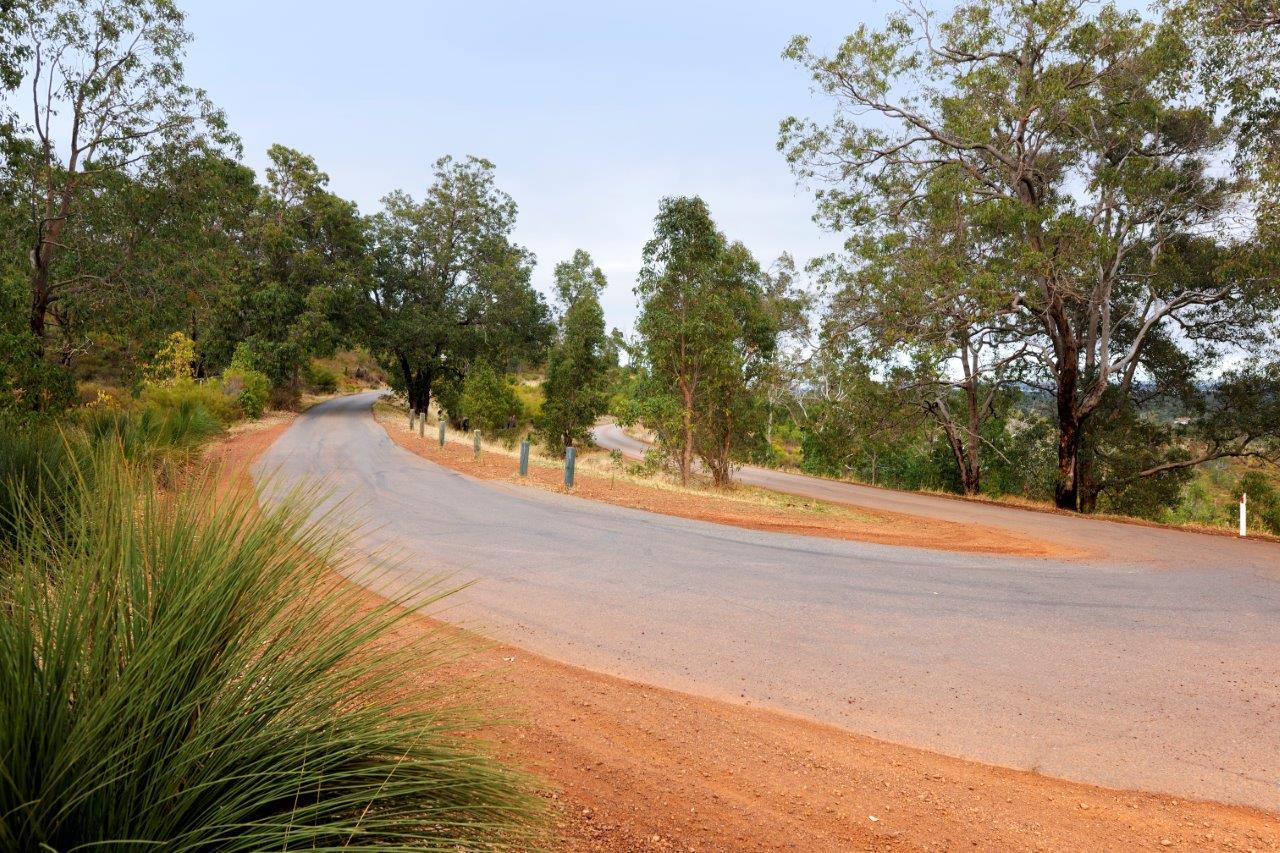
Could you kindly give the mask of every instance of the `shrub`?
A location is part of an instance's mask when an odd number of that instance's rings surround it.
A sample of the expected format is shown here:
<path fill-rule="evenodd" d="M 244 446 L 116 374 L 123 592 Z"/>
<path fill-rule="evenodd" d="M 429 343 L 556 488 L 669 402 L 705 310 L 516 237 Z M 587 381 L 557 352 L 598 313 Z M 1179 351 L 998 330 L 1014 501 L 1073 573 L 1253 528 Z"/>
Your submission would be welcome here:
<path fill-rule="evenodd" d="M 458 405 L 463 416 L 469 418 L 474 426 L 490 432 L 505 429 L 509 419 L 513 416 L 519 421 L 524 420 L 524 407 L 511 382 L 507 377 L 498 373 L 487 364 L 481 363 L 474 366 L 466 376 Z"/>
<path fill-rule="evenodd" d="M 229 393 L 221 381 L 215 380 L 199 382 L 190 379 L 166 385 L 145 384 L 138 396 L 144 408 L 150 408 L 166 412 L 182 408 L 199 407 L 223 425 L 228 425 L 239 419 L 242 415 L 237 395 Z"/>
<path fill-rule="evenodd" d="M 255 420 L 261 418 L 265 411 L 271 391 L 269 379 L 266 375 L 256 370 L 244 368 L 229 368 L 224 373 L 222 378 L 224 389 L 234 398 L 241 413 L 245 417 Z"/>
<path fill-rule="evenodd" d="M 0 318 L 0 391 L 0 413 L 25 416 L 33 413 L 44 415 L 61 413 L 74 404 L 77 394 L 74 380 L 68 371 L 43 357 L 36 337 L 27 329 L 7 330 L 4 326 L 4 318 Z"/>
<path fill-rule="evenodd" d="M 127 390 L 119 386 L 108 385 L 93 381 L 77 383 L 77 389 L 80 405 L 97 408 L 122 408 L 128 405 L 130 396 Z"/>
<path fill-rule="evenodd" d="M 68 433 L 0 417 L 0 549 L 13 543 L 18 531 L 25 525 L 23 514 L 35 514 L 51 527 L 59 527 L 69 501 L 73 479 L 80 469 L 75 460 L 84 454 L 84 443 L 76 433 Z"/>
<path fill-rule="evenodd" d="M 194 366 L 196 354 L 194 341 L 183 332 L 175 331 L 165 340 L 150 363 L 144 366 L 143 371 L 144 381 L 150 385 L 166 386 L 189 381 L 194 377 Z"/>
<path fill-rule="evenodd" d="M 196 399 L 178 399 L 171 407 L 153 403 L 131 410 L 87 409 L 81 417 L 91 446 L 117 448 L 128 460 L 155 462 L 173 454 L 181 455 L 193 450 L 222 429 L 222 423 L 205 409 Z"/>
<path fill-rule="evenodd" d="M 1260 471 L 1255 470 L 1244 473 L 1232 496 L 1236 497 L 1241 492 L 1248 494 L 1248 514 L 1252 525 L 1274 534 L 1280 535 L 1280 489 Z M 1228 514 L 1235 508 L 1233 503 L 1229 508 Z"/>
<path fill-rule="evenodd" d="M 306 380 L 308 385 L 315 393 L 326 394 L 335 393 L 338 389 L 338 375 L 323 365 L 313 363 L 307 370 Z"/>
<path fill-rule="evenodd" d="M 65 850 L 89 847 L 233 851 L 357 847 L 444 849 L 537 845 L 536 808 L 522 781 L 477 752 L 475 742 L 464 737 L 477 720 L 444 698 L 447 687 L 426 688 L 402 675 L 411 668 L 452 659 L 451 641 L 438 634 L 418 644 L 392 643 L 388 635 L 411 612 L 394 604 L 363 608 L 351 587 L 335 581 L 334 541 L 292 497 L 261 513 L 249 490 L 216 497 L 210 480 L 169 497 L 111 452 L 99 451 L 92 460 L 94 487 L 73 489 L 69 526 L 56 529 L 33 504 L 16 546 L 0 555 L 7 581 L 0 616 L 0 815 L 0 848 Z"/>

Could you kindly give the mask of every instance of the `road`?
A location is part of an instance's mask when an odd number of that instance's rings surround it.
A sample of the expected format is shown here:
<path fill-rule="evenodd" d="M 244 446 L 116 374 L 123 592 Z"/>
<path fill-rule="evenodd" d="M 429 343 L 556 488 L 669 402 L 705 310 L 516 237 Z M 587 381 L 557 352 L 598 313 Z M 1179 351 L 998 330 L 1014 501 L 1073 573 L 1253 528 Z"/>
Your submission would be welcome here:
<path fill-rule="evenodd" d="M 743 483 L 830 502 L 927 517 L 933 519 L 995 527 L 1064 546 L 1075 552 L 1094 553 L 1114 564 L 1184 569 L 1201 567 L 1208 563 L 1261 570 L 1280 568 L 1280 544 L 1255 541 L 1039 511 L 947 497 L 894 490 L 745 465 L 734 474 Z M 621 451 L 627 457 L 639 459 L 649 447 L 614 424 L 601 424 L 594 429 L 594 439 L 602 448 Z"/>
<path fill-rule="evenodd" d="M 365 525 L 354 547 L 366 554 L 394 554 L 399 562 L 372 585 L 397 592 L 447 572 L 452 582 L 472 581 L 443 615 L 535 652 L 594 669 L 688 691 L 794 712 L 893 741 L 1081 781 L 1280 809 L 1280 552 L 1272 545 L 1199 535 L 1200 561 L 1184 561 L 1180 534 L 1133 527 L 1174 554 L 1167 567 L 1145 559 L 1066 561 L 969 555 L 759 532 L 640 512 L 519 486 L 475 481 L 398 448 L 372 418 L 373 392 L 323 403 L 301 417 L 258 462 L 257 477 L 269 476 L 268 500 L 293 485 L 317 494 L 319 481 L 332 490 L 318 511 L 334 508 L 345 523 Z"/>

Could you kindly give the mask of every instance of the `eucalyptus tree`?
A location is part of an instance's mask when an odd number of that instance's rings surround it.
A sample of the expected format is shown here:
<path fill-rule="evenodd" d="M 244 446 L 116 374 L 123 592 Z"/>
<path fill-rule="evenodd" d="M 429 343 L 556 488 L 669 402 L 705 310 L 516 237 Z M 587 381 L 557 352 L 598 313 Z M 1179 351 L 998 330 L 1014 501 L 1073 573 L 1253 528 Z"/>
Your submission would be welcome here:
<path fill-rule="evenodd" d="M 56 266 L 64 280 L 75 282 L 61 294 L 57 307 L 59 352 L 78 372 L 101 360 L 104 353 L 117 351 L 125 368 L 133 358 L 153 351 L 171 332 L 181 329 L 207 349 L 212 331 L 226 321 L 227 299 L 240 288 L 249 270 L 249 239 L 259 194 L 253 171 L 221 153 L 206 150 L 194 152 L 159 151 L 133 174 L 117 172 L 97 176 L 95 190 L 80 198 L 75 227 L 65 231 Z M 83 364 L 75 361 L 82 354 L 93 356 Z"/>
<path fill-rule="evenodd" d="M 59 324 L 67 319 L 64 309 L 73 296 L 117 283 L 58 263 L 64 247 L 78 240 L 82 243 L 94 239 L 91 233 L 74 234 L 85 199 L 122 174 L 130 174 L 159 151 L 185 152 L 209 140 L 227 144 L 222 117 L 199 91 L 184 82 L 183 55 L 189 37 L 182 13 L 171 0 L 28 0 L 12 10 L 19 30 L 25 97 L 14 99 L 15 108 L 22 110 L 9 156 L 21 161 L 28 217 L 29 299 L 28 326 L 43 347 L 50 318 Z"/>
<path fill-rule="evenodd" d="M 455 402 L 468 367 L 482 360 L 502 369 L 519 360 L 539 360 L 552 334 L 546 304 L 529 283 L 534 257 L 511 239 L 517 211 L 515 202 L 495 185 L 493 163 L 473 156 L 461 162 L 445 156 L 435 163 L 434 179 L 421 202 L 398 190 L 383 199 L 383 210 L 371 219 L 373 273 L 365 290 L 368 317 L 363 333 L 370 348 L 388 368 L 394 387 L 406 394 L 411 406 L 424 412 L 435 396 L 444 395 L 446 408 Z"/>
<path fill-rule="evenodd" d="M 556 340 L 548 353 L 540 425 L 546 445 L 558 452 L 586 440 L 595 421 L 609 409 L 608 379 L 611 369 L 617 365 L 617 353 L 606 333 L 600 295 L 608 284 L 605 276 L 586 251 L 578 249 L 570 260 L 557 264 L 555 271 L 555 286 L 560 317 Z"/>
<path fill-rule="evenodd" d="M 1269 203 L 1267 213 L 1274 217 L 1278 158 L 1280 154 L 1280 2 L 1276 0 L 1166 0 L 1162 4 L 1172 25 L 1188 36 L 1193 47 L 1199 82 L 1212 105 L 1224 108 L 1228 119 L 1236 127 L 1237 161 L 1259 167 L 1264 177 L 1265 200 Z"/>
<path fill-rule="evenodd" d="M 752 426 L 751 417 L 758 409 L 757 386 L 776 350 L 780 313 L 769 301 L 765 274 L 744 245 L 730 242 L 717 230 L 704 201 L 695 196 L 662 199 L 653 237 L 644 248 L 644 262 L 636 289 L 642 305 L 636 328 L 641 340 L 641 357 L 647 371 L 648 419 L 659 422 L 659 434 L 674 440 L 682 482 L 688 483 L 696 456 L 700 456 L 718 485 L 728 484 L 735 450 Z"/>
<path fill-rule="evenodd" d="M 964 493 L 972 495 L 981 491 L 982 458 L 988 448 L 984 448 L 983 421 L 993 409 L 997 396 L 1016 379 L 1028 348 L 1013 329 L 1012 304 L 1018 292 L 1018 275 L 1007 259 L 1007 239 L 984 224 L 962 172 L 938 170 L 886 227 L 850 237 L 847 252 L 818 264 L 833 291 L 824 311 L 824 340 L 829 344 L 848 336 L 859 337 L 867 354 L 890 366 L 888 381 L 942 429 Z"/>
<path fill-rule="evenodd" d="M 1210 109 L 1183 98 L 1191 79 L 1191 50 L 1176 32 L 1113 5 L 1063 0 L 993 0 L 960 5 L 941 25 L 924 9 L 910 5 L 879 31 L 861 26 L 829 57 L 812 51 L 807 38 L 795 38 L 784 54 L 811 71 L 816 88 L 832 100 L 835 112 L 825 124 L 791 118 L 782 123 L 779 144 L 801 178 L 817 186 L 818 215 L 830 228 L 857 233 L 889 227 L 912 214 L 913 202 L 939 172 L 963 173 L 987 224 L 1013 239 L 1008 259 L 1021 284 L 1008 302 L 1016 332 L 1036 368 L 1032 378 L 1054 397 L 1058 437 L 1055 500 L 1060 507 L 1078 509 L 1090 475 L 1081 458 L 1090 421 L 1109 394 L 1126 401 L 1160 355 L 1179 348 L 1198 368 L 1210 363 L 1225 345 L 1250 345 L 1266 332 L 1275 304 L 1274 280 L 1235 260 L 1252 251 L 1236 217 L 1248 186 L 1239 176 L 1214 168 L 1230 155 L 1232 138 Z M 1185 261 L 1214 253 L 1226 258 L 1211 267 Z"/>

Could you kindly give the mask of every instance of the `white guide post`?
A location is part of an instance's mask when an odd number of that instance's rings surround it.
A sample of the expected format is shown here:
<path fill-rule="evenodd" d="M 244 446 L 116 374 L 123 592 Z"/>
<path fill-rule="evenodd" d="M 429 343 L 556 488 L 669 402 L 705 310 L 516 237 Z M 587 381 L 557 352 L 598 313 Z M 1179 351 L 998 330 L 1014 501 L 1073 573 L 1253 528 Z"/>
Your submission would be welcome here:
<path fill-rule="evenodd" d="M 1247 537 L 1246 529 L 1247 525 L 1247 495 L 1242 492 L 1239 505 L 1239 537 Z"/>

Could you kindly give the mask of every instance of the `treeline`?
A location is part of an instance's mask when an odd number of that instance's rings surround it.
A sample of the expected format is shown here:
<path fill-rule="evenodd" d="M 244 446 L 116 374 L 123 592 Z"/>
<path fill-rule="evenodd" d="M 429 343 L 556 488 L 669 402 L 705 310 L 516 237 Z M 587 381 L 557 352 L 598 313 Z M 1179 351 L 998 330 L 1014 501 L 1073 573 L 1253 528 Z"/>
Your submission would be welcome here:
<path fill-rule="evenodd" d="M 1238 3 L 1188 0 L 1154 19 L 1107 3 L 993 1 L 962 4 L 945 21 L 910 3 L 881 29 L 861 27 L 828 55 L 797 37 L 783 55 L 807 70 L 832 111 L 823 121 L 788 117 L 781 125 L 779 148 L 817 201 L 816 221 L 843 239 L 841 250 L 808 266 L 811 286 L 798 290 L 785 263 L 771 280 L 743 248 L 719 235 L 696 200 L 664 202 L 637 289 L 642 309 L 634 352 L 639 378 L 620 414 L 651 427 L 686 480 L 696 456 L 717 483 L 726 481 L 733 460 L 794 465 L 813 472 L 903 487 L 1053 500 L 1062 509 L 1216 521 L 1202 510 L 1176 515 L 1198 467 L 1234 460 L 1237 477 L 1225 489 L 1251 488 L 1280 531 L 1280 492 L 1265 471 L 1280 459 L 1280 365 L 1275 347 L 1279 301 L 1275 220 L 1277 17 Z"/>
<path fill-rule="evenodd" d="M 240 162 L 240 144 L 221 113 L 183 77 L 182 54 L 189 37 L 178 9 L 166 0 L 115 0 L 92 4 L 67 1 L 20 4 L 0 19 L 5 112 L 0 142 L 5 154 L 0 184 L 0 298 L 3 302 L 0 406 L 16 417 L 55 415 L 78 403 L 76 380 L 99 380 L 136 389 L 144 385 L 146 366 L 188 346 L 193 377 L 221 377 L 237 391 L 264 383 L 272 403 L 288 407 L 307 386 L 331 391 L 332 377 L 315 377 L 314 361 L 347 347 L 369 351 L 415 409 L 435 402 L 454 416 L 467 394 L 479 415 L 492 412 L 511 392 L 484 386 L 516 367 L 548 365 L 552 392 L 541 424 L 550 444 L 581 440 L 604 407 L 603 372 L 616 361 L 597 299 L 604 279 L 584 252 L 557 268 L 558 299 L 552 307 L 530 285 L 534 257 L 511 239 L 517 208 L 495 184 L 494 165 L 480 158 L 441 158 L 421 200 L 397 190 L 370 216 L 328 189 L 328 177 L 311 156 L 274 144 L 260 176 Z"/>
<path fill-rule="evenodd" d="M 605 412 L 651 429 L 658 453 L 686 481 L 701 472 L 723 486 L 744 460 L 899 486 L 1049 499 L 1065 509 L 1157 515 L 1178 503 L 1199 467 L 1235 459 L 1242 473 L 1280 458 L 1280 368 L 1276 357 L 1275 98 L 1276 26 L 1228 2 L 1185 0 L 1153 18 L 1102 3 L 969 2 L 942 21 L 910 5 L 880 29 L 861 27 L 828 55 L 798 37 L 786 50 L 832 108 L 824 120 L 785 119 L 778 146 L 816 200 L 818 222 L 842 239 L 841 249 L 799 271 L 786 255 L 768 267 L 718 227 L 703 199 L 677 196 L 661 199 L 635 290 L 640 310 L 633 339 L 607 333 L 600 301 L 606 279 L 585 250 L 558 264 L 550 303 L 530 284 L 535 257 L 512 239 L 518 209 L 485 159 L 442 157 L 422 194 L 393 191 L 370 216 L 332 192 L 318 163 L 298 150 L 273 145 L 262 176 L 245 167 L 225 117 L 182 77 L 182 15 L 160 0 L 110 0 L 91 9 L 77 2 L 31 2 L 4 18 L 0 79 L 7 87 L 0 211 L 4 407 L 29 416 L 58 411 L 75 402 L 75 383 L 109 367 L 129 386 L 177 331 L 192 343 L 192 371 L 238 389 L 261 385 L 279 406 L 315 382 L 314 359 L 351 347 L 369 352 L 410 406 L 497 431 L 529 420 L 553 451 L 584 441 Z M 541 376 L 537 406 L 524 400 Z"/>

